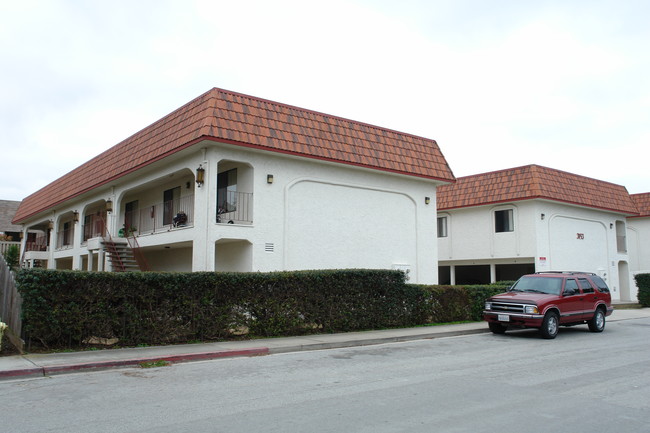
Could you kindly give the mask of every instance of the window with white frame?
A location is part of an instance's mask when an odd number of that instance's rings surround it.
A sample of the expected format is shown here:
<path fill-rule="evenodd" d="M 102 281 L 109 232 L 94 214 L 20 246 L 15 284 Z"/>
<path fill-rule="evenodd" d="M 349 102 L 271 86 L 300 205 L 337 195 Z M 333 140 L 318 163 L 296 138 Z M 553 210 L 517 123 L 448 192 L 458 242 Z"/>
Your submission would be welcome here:
<path fill-rule="evenodd" d="M 498 210 L 494 212 L 495 228 L 496 233 L 506 232 L 510 232 L 514 231 L 514 216 L 513 209 L 506 209 L 502 210 Z"/>
<path fill-rule="evenodd" d="M 447 216 L 437 217 L 437 236 L 438 238 L 447 237 L 448 235 L 447 220 Z"/>

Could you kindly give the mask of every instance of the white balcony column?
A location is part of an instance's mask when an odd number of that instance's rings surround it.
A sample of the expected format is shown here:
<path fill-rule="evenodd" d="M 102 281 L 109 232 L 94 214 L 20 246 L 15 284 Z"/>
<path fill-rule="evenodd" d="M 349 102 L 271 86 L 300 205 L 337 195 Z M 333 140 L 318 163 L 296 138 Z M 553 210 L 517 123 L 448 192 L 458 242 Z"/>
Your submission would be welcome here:
<path fill-rule="evenodd" d="M 26 250 L 26 245 L 28 238 L 28 230 L 29 229 L 22 225 L 22 229 L 21 233 L 22 235 L 20 241 L 20 258 L 24 257 Z M 22 262 L 18 264 L 22 266 Z M 28 266 L 31 267 L 33 266 Z"/>
<path fill-rule="evenodd" d="M 48 229 L 49 245 L 48 249 L 48 253 L 47 268 L 50 269 L 56 269 L 56 264 L 54 258 L 54 252 L 56 248 L 57 234 L 58 221 L 54 218 L 54 224 L 52 229 Z"/>
<path fill-rule="evenodd" d="M 117 236 L 118 231 L 117 222 L 119 220 L 120 210 L 120 204 L 117 200 L 117 195 L 109 197 L 111 198 L 113 204 L 113 208 L 111 212 L 106 212 L 106 224 L 105 231 L 112 236 Z M 103 233 L 103 237 L 107 237 L 107 233 Z"/>
<path fill-rule="evenodd" d="M 492 284 L 496 282 L 496 265 L 494 264 L 490 264 L 490 283 Z"/>
<path fill-rule="evenodd" d="M 97 260 L 97 271 L 100 272 L 104 271 L 104 264 L 105 256 L 103 248 L 100 248 L 97 252 L 98 259 Z"/>
<path fill-rule="evenodd" d="M 455 265 L 450 265 L 450 285 L 456 285 L 456 280 Z"/>
<path fill-rule="evenodd" d="M 93 253 L 90 249 L 87 254 L 87 271 L 93 271 Z"/>
<path fill-rule="evenodd" d="M 73 230 L 72 237 L 73 235 L 72 250 L 72 270 L 82 270 L 83 266 L 82 255 L 80 254 L 81 246 L 83 235 L 83 215 L 79 212 L 79 221 L 75 221 L 73 220 L 72 224 Z"/>
<path fill-rule="evenodd" d="M 193 237 L 192 258 L 192 271 L 214 271 L 214 243 L 209 241 L 211 228 L 216 222 L 210 220 L 211 195 L 216 196 L 216 189 L 217 175 L 216 164 L 211 166 L 205 158 L 200 164 L 204 170 L 204 182 L 201 186 L 195 183 L 194 188 L 194 214 L 193 229 L 197 234 Z M 199 165 L 198 162 L 193 168 L 194 172 Z"/>

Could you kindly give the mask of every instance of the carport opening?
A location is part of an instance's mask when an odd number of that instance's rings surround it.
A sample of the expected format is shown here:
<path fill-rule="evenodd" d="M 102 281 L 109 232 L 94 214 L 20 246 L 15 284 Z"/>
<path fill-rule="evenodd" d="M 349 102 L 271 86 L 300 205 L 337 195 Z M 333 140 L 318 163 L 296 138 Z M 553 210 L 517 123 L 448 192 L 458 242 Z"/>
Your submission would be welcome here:
<path fill-rule="evenodd" d="M 466 265 L 464 266 L 455 266 L 456 276 L 456 284 L 461 285 L 484 284 L 490 284 L 490 265 Z"/>
<path fill-rule="evenodd" d="M 530 274 L 535 272 L 535 265 L 532 263 L 525 264 L 515 264 L 495 265 L 496 281 L 514 281 L 518 279 L 523 275 Z"/>

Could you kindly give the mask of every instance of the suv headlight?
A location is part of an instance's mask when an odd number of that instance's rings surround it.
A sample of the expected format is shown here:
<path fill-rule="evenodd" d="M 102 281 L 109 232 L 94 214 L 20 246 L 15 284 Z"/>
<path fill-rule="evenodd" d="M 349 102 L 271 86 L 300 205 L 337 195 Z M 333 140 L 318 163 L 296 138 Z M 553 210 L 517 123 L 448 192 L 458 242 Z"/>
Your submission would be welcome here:
<path fill-rule="evenodd" d="M 533 305 L 527 305 L 526 307 L 525 305 L 524 312 L 527 314 L 539 314 L 539 311 L 537 306 Z"/>
<path fill-rule="evenodd" d="M 491 310 L 492 306 L 492 303 L 490 302 L 485 302 L 484 308 L 486 309 L 484 310 Z"/>

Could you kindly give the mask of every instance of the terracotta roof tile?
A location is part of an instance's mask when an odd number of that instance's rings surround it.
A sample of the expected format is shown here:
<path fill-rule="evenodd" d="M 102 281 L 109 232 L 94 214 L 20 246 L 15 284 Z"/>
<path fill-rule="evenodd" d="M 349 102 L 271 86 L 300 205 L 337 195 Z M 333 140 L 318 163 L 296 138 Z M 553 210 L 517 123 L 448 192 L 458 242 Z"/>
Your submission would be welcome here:
<path fill-rule="evenodd" d="M 116 145 L 23 200 L 13 221 L 18 222 L 72 198 L 110 182 L 202 140 L 211 140 L 342 163 L 448 182 L 454 182 L 454 176 L 436 142 L 432 140 L 254 97 L 214 88 Z"/>
<path fill-rule="evenodd" d="M 639 215 L 636 217 L 650 217 L 650 193 L 641 193 L 639 194 L 634 194 L 630 195 L 631 198 L 636 205 Z"/>
<path fill-rule="evenodd" d="M 532 199 L 545 199 L 633 215 L 637 214 L 636 207 L 625 187 L 591 178 L 536 165 L 530 165 L 458 178 L 455 184 L 443 185 L 437 189 L 437 202 L 439 210 L 450 209 Z"/>

